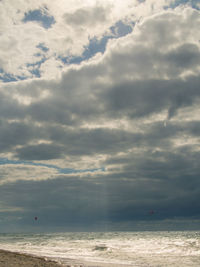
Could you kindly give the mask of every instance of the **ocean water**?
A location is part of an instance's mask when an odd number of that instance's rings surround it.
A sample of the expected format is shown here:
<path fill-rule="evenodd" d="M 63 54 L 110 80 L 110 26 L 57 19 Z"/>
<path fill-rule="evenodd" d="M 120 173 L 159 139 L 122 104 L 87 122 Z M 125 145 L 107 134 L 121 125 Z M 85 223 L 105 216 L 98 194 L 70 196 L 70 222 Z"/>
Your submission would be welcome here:
<path fill-rule="evenodd" d="M 0 249 L 21 252 L 53 259 L 66 265 L 71 261 L 74 262 L 74 266 L 79 266 L 85 262 L 91 263 L 90 266 L 116 266 L 159 267 L 166 267 L 171 266 L 176 267 L 191 266 L 200 267 L 200 231 L 166 231 L 164 232 L 94 232 L 56 233 L 34 234 L 0 234 Z M 92 265 L 93 261 L 97 264 Z"/>

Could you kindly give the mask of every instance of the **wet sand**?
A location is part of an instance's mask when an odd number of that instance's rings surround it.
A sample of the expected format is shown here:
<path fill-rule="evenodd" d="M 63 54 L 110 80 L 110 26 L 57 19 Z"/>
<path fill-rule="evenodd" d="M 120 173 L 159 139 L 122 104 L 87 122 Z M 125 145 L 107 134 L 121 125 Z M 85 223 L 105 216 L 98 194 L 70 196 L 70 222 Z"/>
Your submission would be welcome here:
<path fill-rule="evenodd" d="M 12 252 L 4 250 L 0 250 L 0 267 L 122 267 L 131 266 L 129 265 L 120 265 L 116 264 L 108 263 L 86 262 L 86 261 L 82 262 L 74 260 L 68 259 L 70 260 L 65 260 L 65 263 L 59 263 L 52 260 L 47 259 L 44 257 L 38 257 L 26 254 L 16 253 L 18 252 Z"/>

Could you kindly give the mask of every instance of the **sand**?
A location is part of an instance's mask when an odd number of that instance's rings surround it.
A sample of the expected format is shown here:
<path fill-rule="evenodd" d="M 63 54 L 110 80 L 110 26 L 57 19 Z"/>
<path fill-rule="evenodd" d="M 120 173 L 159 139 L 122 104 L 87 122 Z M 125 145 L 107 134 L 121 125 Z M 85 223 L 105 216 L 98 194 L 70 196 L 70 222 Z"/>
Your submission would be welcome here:
<path fill-rule="evenodd" d="M 51 260 L 46 259 L 42 257 L 38 257 L 30 255 L 18 253 L 16 252 L 11 252 L 3 250 L 0 250 L 0 267 L 122 267 L 131 266 L 129 265 L 121 265 L 108 263 L 86 262 L 87 261 L 82 262 L 70 259 L 65 261 L 65 264 L 61 264 Z"/>
<path fill-rule="evenodd" d="M 42 267 L 59 267 L 63 266 L 53 261 L 47 260 L 45 258 L 37 257 L 19 253 L 0 250 L 0 267 Z"/>

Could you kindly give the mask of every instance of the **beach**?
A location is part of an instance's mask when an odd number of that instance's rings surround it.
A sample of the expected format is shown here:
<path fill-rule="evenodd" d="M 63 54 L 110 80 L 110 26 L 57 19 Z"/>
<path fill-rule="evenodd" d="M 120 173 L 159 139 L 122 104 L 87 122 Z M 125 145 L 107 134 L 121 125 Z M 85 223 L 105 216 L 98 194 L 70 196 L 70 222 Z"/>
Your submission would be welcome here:
<path fill-rule="evenodd" d="M 32 255 L 19 253 L 17 252 L 12 252 L 4 250 L 0 250 L 0 267 L 107 267 L 111 266 L 112 267 L 117 267 L 122 265 L 105 264 L 101 264 L 93 262 L 87 262 L 81 263 L 74 260 L 69 259 L 68 264 L 66 260 L 65 263 L 66 264 L 62 264 L 48 259 L 44 257 L 37 257 Z"/>
<path fill-rule="evenodd" d="M 58 263 L 55 262 L 41 257 L 37 257 L 29 255 L 13 252 L 6 251 L 4 250 L 0 250 L 0 267 L 42 267 L 58 267 L 63 266 Z"/>
<path fill-rule="evenodd" d="M 65 263 L 59 263 L 52 260 L 50 260 L 44 257 L 37 257 L 32 255 L 15 252 L 12 252 L 4 250 L 0 250 L 0 267 L 121 267 L 122 265 L 115 264 L 109 263 L 104 263 L 90 262 L 82 261 L 84 262 L 79 262 L 75 260 L 69 259 L 70 260 L 65 260 Z M 128 265 L 123 265 L 123 267 L 130 266 Z"/>

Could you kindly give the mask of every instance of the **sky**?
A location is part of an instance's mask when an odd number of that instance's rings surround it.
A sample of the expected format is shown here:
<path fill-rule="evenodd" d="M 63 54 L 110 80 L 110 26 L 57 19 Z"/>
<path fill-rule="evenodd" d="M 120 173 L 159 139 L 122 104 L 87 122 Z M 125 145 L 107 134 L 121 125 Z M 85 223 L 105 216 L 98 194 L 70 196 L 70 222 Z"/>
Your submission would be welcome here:
<path fill-rule="evenodd" d="M 37 0 L 0 0 L 0 205 L 0 232 L 21 231 L 79 231 L 102 230 L 167 229 L 200 228 L 200 57 L 200 4 L 198 0 L 67 0 Z"/>

